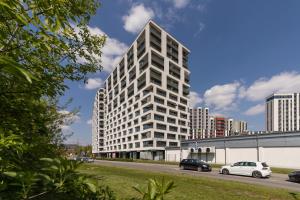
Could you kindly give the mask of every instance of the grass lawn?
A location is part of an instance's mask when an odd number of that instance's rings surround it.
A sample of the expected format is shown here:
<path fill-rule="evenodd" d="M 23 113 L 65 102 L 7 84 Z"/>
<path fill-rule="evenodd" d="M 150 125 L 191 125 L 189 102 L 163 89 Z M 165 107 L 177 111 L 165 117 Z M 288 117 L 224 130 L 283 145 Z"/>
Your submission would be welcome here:
<path fill-rule="evenodd" d="M 291 193 L 287 190 L 277 189 L 235 182 L 212 179 L 204 177 L 195 177 L 188 175 L 178 173 L 178 175 L 163 173 L 157 173 L 140 170 L 136 170 L 125 168 L 113 167 L 109 167 L 91 164 L 85 164 L 80 167 L 79 171 L 90 176 L 94 180 L 100 179 L 102 183 L 111 187 L 116 193 L 118 199 L 123 199 L 140 196 L 132 187 L 137 185 L 146 186 L 147 179 L 152 178 L 160 179 L 164 176 L 166 180 L 174 180 L 176 187 L 167 197 L 166 200 L 186 200 L 193 199 L 198 200 L 202 199 L 209 200 L 226 200 L 224 199 L 233 200 L 239 199 L 248 200 L 261 200 L 265 199 L 268 200 L 272 199 L 281 200 L 290 200 L 300 199 L 300 193 Z"/>
<path fill-rule="evenodd" d="M 149 160 L 145 160 L 135 159 L 137 160 L 129 159 L 123 159 L 119 158 L 113 159 L 105 159 L 101 158 L 100 160 L 116 161 L 131 162 L 144 163 L 161 164 L 173 165 L 177 165 L 180 163 L 176 162 L 169 162 L 161 161 Z M 271 169 L 273 173 L 288 174 L 296 170 L 293 169 L 281 168 L 279 168 L 271 167 Z M 214 168 L 221 168 L 222 164 L 216 164 L 210 163 L 210 165 Z"/>

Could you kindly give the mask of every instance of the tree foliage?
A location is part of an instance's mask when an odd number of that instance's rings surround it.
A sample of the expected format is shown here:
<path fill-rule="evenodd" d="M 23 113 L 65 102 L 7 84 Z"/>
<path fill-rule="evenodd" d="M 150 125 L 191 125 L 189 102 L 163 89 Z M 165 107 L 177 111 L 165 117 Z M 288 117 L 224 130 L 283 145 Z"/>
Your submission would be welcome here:
<path fill-rule="evenodd" d="M 58 105 L 58 98 L 67 90 L 66 81 L 85 81 L 88 75 L 101 69 L 101 49 L 106 41 L 104 36 L 91 35 L 88 26 L 90 18 L 101 4 L 96 0 L 0 0 L 0 7 L 0 145 L 0 197 L 7 199 L 29 199 L 32 195 L 44 192 L 48 195 L 62 195 L 69 192 L 70 187 L 84 195 L 89 199 L 99 199 L 100 190 L 94 190 L 92 184 L 88 183 L 85 178 L 75 173 L 75 167 L 61 171 L 65 167 L 73 166 L 73 164 L 60 158 L 61 152 L 60 146 L 64 138 L 61 132 L 61 126 L 69 114 L 58 112 L 65 108 Z M 58 168 L 60 171 L 43 171 L 46 162 L 40 159 L 46 156 L 53 161 L 51 169 Z M 70 177 L 69 171 L 74 178 L 62 182 L 57 176 Z M 87 190 L 81 190 L 83 186 Z"/>

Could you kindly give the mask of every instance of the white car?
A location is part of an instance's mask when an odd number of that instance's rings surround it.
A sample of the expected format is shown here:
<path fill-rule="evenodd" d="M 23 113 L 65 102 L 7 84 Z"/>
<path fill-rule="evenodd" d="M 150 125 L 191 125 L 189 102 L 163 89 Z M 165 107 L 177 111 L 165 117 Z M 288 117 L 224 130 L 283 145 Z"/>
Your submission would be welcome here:
<path fill-rule="evenodd" d="M 256 178 L 269 177 L 271 176 L 272 172 L 269 166 L 264 162 L 256 162 L 246 161 L 243 161 L 235 163 L 232 165 L 222 166 L 219 172 L 225 175 L 232 174 L 238 175 L 251 176 Z"/>

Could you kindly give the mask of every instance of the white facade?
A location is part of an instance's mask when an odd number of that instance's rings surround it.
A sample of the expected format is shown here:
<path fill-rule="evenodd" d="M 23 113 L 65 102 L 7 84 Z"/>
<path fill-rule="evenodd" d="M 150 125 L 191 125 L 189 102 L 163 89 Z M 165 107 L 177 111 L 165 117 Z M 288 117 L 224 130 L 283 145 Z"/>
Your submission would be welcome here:
<path fill-rule="evenodd" d="M 232 119 L 227 119 L 226 122 L 226 136 L 238 135 L 243 134 L 247 134 L 247 122 L 243 121 L 236 120 Z"/>
<path fill-rule="evenodd" d="M 137 38 L 104 83 L 105 103 L 105 111 L 104 136 L 103 150 L 97 153 L 105 153 L 113 157 L 127 156 L 139 158 L 156 159 L 162 159 L 165 146 L 178 147 L 181 139 L 187 139 L 188 135 L 189 109 L 189 71 L 187 65 L 189 50 L 151 20 L 141 32 Z"/>
<path fill-rule="evenodd" d="M 209 118 L 210 120 L 209 113 L 209 108 L 205 108 L 200 107 L 196 108 L 190 109 L 190 134 L 189 138 L 191 139 L 195 139 L 208 138 L 209 136 Z"/>
<path fill-rule="evenodd" d="M 190 109 L 190 132 L 189 139 L 199 139 L 219 137 L 246 134 L 247 130 L 247 122 L 233 119 L 229 118 L 225 118 L 221 116 L 209 116 L 209 108 L 205 108 L 200 107 L 196 108 Z"/>
<path fill-rule="evenodd" d="M 273 94 L 266 99 L 266 131 L 270 132 L 283 131 L 281 132 L 294 131 L 299 131 L 300 129 L 300 93 L 291 93 L 289 94 Z"/>
<path fill-rule="evenodd" d="M 104 141 L 104 115 L 105 117 L 104 108 L 104 89 L 99 89 L 96 94 L 94 101 L 92 119 L 92 153 L 97 153 L 101 151 L 103 151 Z"/>

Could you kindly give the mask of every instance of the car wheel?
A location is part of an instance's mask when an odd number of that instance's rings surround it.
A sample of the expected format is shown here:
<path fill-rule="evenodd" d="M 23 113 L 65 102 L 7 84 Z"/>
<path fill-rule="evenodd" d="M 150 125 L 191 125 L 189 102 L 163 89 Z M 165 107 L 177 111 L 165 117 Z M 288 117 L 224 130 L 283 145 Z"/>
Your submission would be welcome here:
<path fill-rule="evenodd" d="M 222 174 L 227 175 L 229 174 L 229 170 L 227 169 L 223 169 L 222 172 Z"/>
<path fill-rule="evenodd" d="M 289 181 L 294 182 L 295 182 L 295 177 L 289 177 Z"/>
<path fill-rule="evenodd" d="M 197 170 L 198 171 L 200 172 L 203 171 L 202 167 L 198 167 Z"/>
<path fill-rule="evenodd" d="M 262 176 L 261 172 L 257 171 L 254 171 L 252 174 L 253 177 L 256 178 L 261 178 Z"/>

